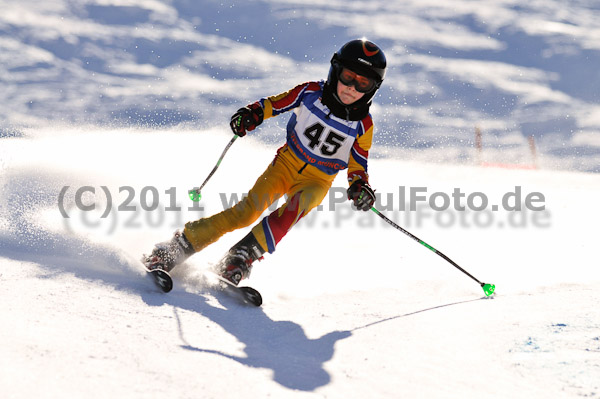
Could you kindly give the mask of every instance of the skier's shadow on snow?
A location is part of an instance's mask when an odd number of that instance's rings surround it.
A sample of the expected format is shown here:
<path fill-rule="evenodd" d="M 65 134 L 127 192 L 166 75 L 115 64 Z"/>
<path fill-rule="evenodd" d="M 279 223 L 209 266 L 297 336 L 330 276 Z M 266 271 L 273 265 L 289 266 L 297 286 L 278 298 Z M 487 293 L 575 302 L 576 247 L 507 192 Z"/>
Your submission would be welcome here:
<path fill-rule="evenodd" d="M 56 206 L 60 186 L 56 184 L 56 177 L 38 172 L 34 173 L 16 173 L 5 177 L 0 183 L 5 190 L 8 230 L 0 231 L 0 254 L 13 260 L 38 263 L 43 272 L 38 278 L 50 278 L 68 272 L 83 280 L 102 281 L 124 291 L 137 293 L 148 306 L 161 306 L 165 304 L 173 305 L 183 349 L 219 355 L 248 366 L 273 370 L 275 381 L 288 388 L 306 391 L 312 391 L 329 383 L 332 379 L 324 368 L 324 364 L 333 358 L 335 343 L 350 336 L 350 331 L 334 331 L 316 339 L 309 339 L 300 324 L 289 321 L 276 321 L 269 318 L 262 309 L 245 306 L 224 294 L 215 296 L 222 307 L 210 305 L 207 301 L 211 294 L 207 292 L 207 296 L 188 292 L 179 288 L 167 295 L 157 292 L 150 278 L 145 278 L 141 266 L 113 248 L 94 243 L 72 234 L 52 232 L 35 222 L 35 210 Z M 183 323 L 179 315 L 178 309 L 184 309 L 201 314 L 219 325 L 245 345 L 245 357 L 233 355 L 227 352 L 195 347 L 186 341 Z"/>
<path fill-rule="evenodd" d="M 335 343 L 351 336 L 351 331 L 334 331 L 315 339 L 308 338 L 302 326 L 291 321 L 277 321 L 270 319 L 262 309 L 239 304 L 238 300 L 229 297 L 223 293 L 215 295 L 222 307 L 214 306 L 202 300 L 203 296 L 184 292 L 177 292 L 175 296 L 170 295 L 166 302 L 173 305 L 183 349 L 222 356 L 247 366 L 273 370 L 273 380 L 287 388 L 304 391 L 312 391 L 331 382 L 331 376 L 324 368 L 324 364 L 333 358 Z M 181 308 L 197 312 L 219 325 L 245 345 L 245 356 L 237 356 L 223 351 L 198 347 L 187 342 L 184 324 L 177 310 Z M 152 296 L 152 301 L 157 300 L 156 296 Z"/>
<path fill-rule="evenodd" d="M 335 343 L 351 336 L 353 331 L 414 314 L 470 301 L 466 301 L 434 307 L 381 320 L 347 331 L 334 331 L 315 339 L 309 339 L 300 324 L 289 321 L 276 321 L 269 318 L 262 309 L 240 305 L 238 301 L 224 295 L 215 295 L 222 307 L 210 305 L 206 296 L 177 289 L 168 295 L 156 292 L 149 277 L 146 281 L 142 272 L 120 253 L 110 248 L 92 243 L 76 236 L 50 232 L 39 226 L 27 216 L 31 209 L 47 207 L 56 204 L 57 188 L 49 184 L 50 178 L 42 174 L 32 177 L 25 174 L 12 176 L 6 185 L 9 234 L 0 234 L 0 253 L 4 256 L 15 260 L 38 263 L 47 273 L 39 278 L 49 278 L 64 273 L 71 273 L 80 278 L 93 281 L 102 281 L 125 291 L 139 293 L 143 301 L 150 306 L 171 305 L 174 309 L 182 347 L 186 350 L 218 355 L 251 367 L 272 369 L 276 383 L 291 389 L 312 391 L 331 382 L 331 377 L 324 368 L 324 364 L 333 358 Z M 245 345 L 245 357 L 233 355 L 223 351 L 198 347 L 190 344 L 186 339 L 186 333 L 178 309 L 184 309 L 201 314 L 219 325 Z"/>

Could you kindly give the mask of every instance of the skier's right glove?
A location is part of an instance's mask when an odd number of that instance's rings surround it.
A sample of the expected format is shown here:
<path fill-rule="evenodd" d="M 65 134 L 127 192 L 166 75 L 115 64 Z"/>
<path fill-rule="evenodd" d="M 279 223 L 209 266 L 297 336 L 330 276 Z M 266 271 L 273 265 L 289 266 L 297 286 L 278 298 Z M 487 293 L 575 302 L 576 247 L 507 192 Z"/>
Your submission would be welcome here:
<path fill-rule="evenodd" d="M 264 113 L 263 109 L 258 102 L 256 102 L 245 107 L 241 108 L 231 117 L 230 126 L 234 134 L 242 137 L 246 135 L 247 131 L 252 131 L 263 122 L 264 117 Z"/>
<path fill-rule="evenodd" d="M 374 190 L 371 188 L 367 182 L 361 179 L 357 179 L 347 190 L 348 199 L 353 201 L 353 203 L 358 210 L 366 211 L 370 210 L 374 203 L 376 198 Z"/>

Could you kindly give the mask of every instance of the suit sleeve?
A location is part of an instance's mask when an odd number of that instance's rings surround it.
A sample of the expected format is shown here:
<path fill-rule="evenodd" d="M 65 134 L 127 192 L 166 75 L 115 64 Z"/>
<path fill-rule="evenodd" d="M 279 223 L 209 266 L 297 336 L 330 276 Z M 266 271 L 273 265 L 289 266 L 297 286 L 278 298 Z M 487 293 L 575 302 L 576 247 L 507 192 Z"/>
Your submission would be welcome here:
<path fill-rule="evenodd" d="M 299 85 L 290 90 L 277 95 L 267 97 L 262 99 L 258 102 L 264 110 L 264 119 L 276 116 L 299 106 L 305 94 L 312 92 L 321 90 L 321 85 L 317 82 L 307 82 Z"/>
<path fill-rule="evenodd" d="M 368 158 L 370 147 L 371 149 L 373 134 L 373 123 L 370 115 L 369 115 L 361 121 L 361 131 L 357 136 L 350 154 L 348 165 L 348 181 L 350 185 L 359 179 L 361 179 L 368 182 L 369 177 L 367 172 L 368 166 Z"/>

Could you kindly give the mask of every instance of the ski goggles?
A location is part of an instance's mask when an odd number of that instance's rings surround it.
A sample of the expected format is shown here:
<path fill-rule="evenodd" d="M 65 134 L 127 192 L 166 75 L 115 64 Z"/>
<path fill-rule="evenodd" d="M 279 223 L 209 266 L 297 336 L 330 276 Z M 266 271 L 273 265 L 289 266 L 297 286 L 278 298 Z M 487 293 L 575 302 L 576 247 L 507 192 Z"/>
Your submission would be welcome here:
<path fill-rule="evenodd" d="M 339 70 L 338 80 L 346 86 L 354 86 L 356 90 L 361 93 L 366 93 L 371 91 L 375 88 L 377 83 L 374 79 L 360 75 L 344 67 Z"/>

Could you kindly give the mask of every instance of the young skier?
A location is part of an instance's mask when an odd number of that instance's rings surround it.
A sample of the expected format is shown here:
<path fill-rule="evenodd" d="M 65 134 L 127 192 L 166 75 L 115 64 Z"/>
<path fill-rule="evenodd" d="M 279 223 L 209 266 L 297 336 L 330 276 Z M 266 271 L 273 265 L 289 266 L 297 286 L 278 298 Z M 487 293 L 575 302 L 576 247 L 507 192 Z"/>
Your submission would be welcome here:
<path fill-rule="evenodd" d="M 339 170 L 348 169 L 348 197 L 359 210 L 368 211 L 375 201 L 375 195 L 368 182 L 367 160 L 373 134 L 373 123 L 369 111 L 372 99 L 384 79 L 386 68 L 386 59 L 382 50 L 372 42 L 364 40 L 351 40 L 333 55 L 327 81 L 303 83 L 284 93 L 262 99 L 238 110 L 232 117 L 230 123 L 233 133 L 241 137 L 253 130 L 266 119 L 294 109 L 287 126 L 287 142 L 279 149 L 273 161 L 258 179 L 246 197 L 232 207 L 212 216 L 187 223 L 182 233 L 177 231 L 171 240 L 156 245 L 150 256 L 144 258 L 144 262 L 149 269 L 162 269 L 168 271 L 217 240 L 226 233 L 252 224 L 270 205 L 283 196 L 288 195 L 285 204 L 264 218 L 243 239 L 233 246 L 217 266 L 217 273 L 236 285 L 249 275 L 253 262 L 262 258 L 265 252 L 273 253 L 278 243 L 293 226 L 324 199 Z"/>

